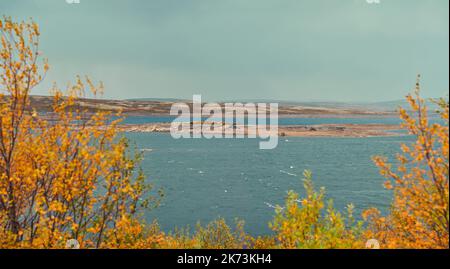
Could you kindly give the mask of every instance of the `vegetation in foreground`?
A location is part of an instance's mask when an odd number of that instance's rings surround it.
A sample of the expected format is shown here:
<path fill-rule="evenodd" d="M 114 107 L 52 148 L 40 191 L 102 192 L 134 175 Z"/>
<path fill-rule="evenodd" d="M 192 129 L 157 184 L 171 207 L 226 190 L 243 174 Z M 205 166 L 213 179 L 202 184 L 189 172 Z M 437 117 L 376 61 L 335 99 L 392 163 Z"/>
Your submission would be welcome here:
<path fill-rule="evenodd" d="M 412 112 L 401 109 L 400 116 L 404 121 L 403 127 L 417 138 L 413 145 L 403 145 L 395 168 L 382 157 L 374 157 L 375 163 L 387 179 L 385 187 L 392 190 L 394 198 L 389 212 L 385 217 L 375 208 L 363 213 L 363 221 L 355 221 L 351 204 L 344 213 L 335 210 L 332 201 L 326 201 L 324 189 L 314 190 L 310 171 L 304 174 L 305 198 L 290 190 L 283 205 L 276 208 L 273 221 L 269 224 L 275 236 L 253 238 L 245 232 L 243 222 L 238 222 L 232 229 L 222 218 L 204 226 L 199 225 L 192 234 L 187 230 L 179 230 L 169 233 L 162 232 L 156 223 L 146 224 L 142 219 L 143 211 L 157 204 L 162 195 L 144 183 L 145 176 L 139 170 L 139 154 L 131 154 L 127 141 L 120 137 L 116 127 L 120 120 L 111 121 L 111 113 L 99 111 L 92 113 L 77 106 L 75 101 L 88 91 L 95 95 L 102 91 L 102 85 L 95 85 L 88 77 L 84 80 L 78 77 L 75 83 L 68 86 L 65 97 L 56 85 L 52 89 L 54 96 L 52 111 L 45 118 L 30 107 L 29 94 L 41 82 L 49 68 L 47 62 L 39 63 L 39 27 L 36 23 L 16 22 L 4 17 L 0 22 L 1 39 L 0 62 L 0 88 L 4 94 L 0 95 L 0 248 L 64 248 L 68 239 L 76 239 L 83 248 L 364 248 L 367 240 L 372 238 L 379 240 L 381 248 L 449 248 L 449 176 L 448 172 L 449 140 L 448 126 L 449 104 L 445 99 L 436 101 L 441 109 L 439 113 L 444 124 L 430 123 L 424 100 L 419 97 L 419 81 L 414 96 L 407 96 Z"/>

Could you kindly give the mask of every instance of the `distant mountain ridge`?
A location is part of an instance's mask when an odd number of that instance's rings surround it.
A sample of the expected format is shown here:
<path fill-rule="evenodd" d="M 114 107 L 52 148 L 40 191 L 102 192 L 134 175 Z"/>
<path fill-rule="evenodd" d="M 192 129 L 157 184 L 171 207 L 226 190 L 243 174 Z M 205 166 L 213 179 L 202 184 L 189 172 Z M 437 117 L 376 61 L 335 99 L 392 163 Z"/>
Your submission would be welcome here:
<path fill-rule="evenodd" d="M 256 103 L 260 102 L 269 103 L 279 103 L 279 115 L 306 116 L 333 116 L 331 115 L 342 116 L 356 115 L 363 116 L 377 116 L 381 115 L 394 116 L 398 110 L 399 105 L 407 109 L 410 107 L 405 100 L 399 100 L 384 102 L 362 103 L 326 102 L 306 102 L 284 101 L 264 100 L 261 99 L 257 100 L 243 100 L 227 101 L 233 103 Z M 93 111 L 97 110 L 112 111 L 121 111 L 126 114 L 141 115 L 168 115 L 173 104 L 178 102 L 182 102 L 192 106 L 192 100 L 187 100 L 172 98 L 138 98 L 125 100 L 97 99 L 81 98 L 77 101 L 76 106 Z M 51 96 L 35 96 L 30 96 L 30 106 L 36 110 L 44 112 L 50 111 L 54 100 Z M 435 111 L 438 107 L 430 103 L 430 110 Z M 218 102 L 222 105 L 228 102 Z"/>
<path fill-rule="evenodd" d="M 259 102 L 268 103 L 277 103 L 281 105 L 288 106 L 318 107 L 334 109 L 347 109 L 370 110 L 382 112 L 397 112 L 400 106 L 408 110 L 409 106 L 407 101 L 403 99 L 389 101 L 369 102 L 342 102 L 320 101 L 307 101 L 303 102 L 297 101 L 270 100 L 261 99 L 249 100 L 243 99 L 245 100 L 241 100 L 227 101 L 228 102 L 237 102 L 246 103 L 251 102 L 255 103 Z M 427 102 L 428 108 L 434 110 L 439 109 L 437 105 L 431 102 Z"/>

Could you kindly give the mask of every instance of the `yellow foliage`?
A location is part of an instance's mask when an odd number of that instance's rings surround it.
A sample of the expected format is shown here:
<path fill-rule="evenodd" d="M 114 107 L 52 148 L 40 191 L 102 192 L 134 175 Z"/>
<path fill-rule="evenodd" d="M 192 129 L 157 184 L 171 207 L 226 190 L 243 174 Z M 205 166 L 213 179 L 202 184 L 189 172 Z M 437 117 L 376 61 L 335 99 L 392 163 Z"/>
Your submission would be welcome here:
<path fill-rule="evenodd" d="M 315 191 L 312 182 L 310 171 L 305 171 L 304 176 L 304 187 L 306 191 L 306 198 L 300 199 L 298 193 L 289 190 L 284 207 L 278 206 L 276 209 L 276 215 L 270 226 L 276 233 L 276 237 L 279 247 L 291 249 L 298 248 L 362 248 L 364 242 L 361 237 L 362 231 L 362 222 L 356 222 L 353 218 L 353 204 L 347 207 L 347 216 L 343 216 L 340 212 L 336 211 L 331 200 L 325 206 L 325 191 L 322 187 L 319 192 Z"/>
<path fill-rule="evenodd" d="M 204 227 L 198 224 L 193 234 L 190 233 L 188 229 L 177 230 L 166 237 L 164 242 L 160 246 L 161 248 L 180 249 L 235 249 L 250 248 L 252 245 L 252 238 L 244 232 L 244 223 L 241 221 L 237 221 L 235 229 L 231 229 L 226 223 L 224 219 L 218 219 L 208 224 Z"/>
<path fill-rule="evenodd" d="M 369 222 L 369 228 L 366 233 L 368 237 L 375 238 L 380 241 L 382 248 L 449 248 L 449 129 L 448 124 L 449 106 L 448 101 L 441 99 L 436 102 L 440 107 L 439 115 L 444 124 L 431 123 L 428 114 L 428 109 L 424 101 L 419 94 L 420 89 L 419 78 L 416 85 L 415 96 L 408 96 L 407 99 L 410 105 L 413 116 L 404 109 L 400 109 L 400 115 L 404 122 L 403 126 L 413 135 L 417 138 L 414 144 L 401 146 L 402 154 L 396 156 L 399 164 L 396 170 L 382 157 L 375 157 L 374 160 L 383 175 L 389 179 L 385 186 L 394 191 L 394 198 L 389 215 L 384 218 L 377 209 L 371 209 L 365 212 L 364 216 Z"/>
<path fill-rule="evenodd" d="M 0 247 L 23 247 L 56 248 L 63 247 L 67 239 L 77 239 L 83 247 L 103 247 L 106 238 L 111 238 L 113 232 L 117 242 L 121 240 L 117 232 L 136 234 L 135 216 L 139 207 L 149 205 L 146 196 L 149 186 L 144 184 L 144 175 L 137 170 L 139 155 L 130 154 L 127 141 L 119 137 L 115 127 L 120 120 L 109 122 L 111 114 L 104 112 L 90 112 L 79 108 L 76 104 L 77 99 L 88 89 L 95 94 L 101 91 L 102 86 L 95 86 L 88 78 L 84 83 L 79 76 L 75 84 L 67 86 L 68 97 L 55 86 L 53 87 L 54 99 L 52 111 L 46 114 L 38 114 L 34 109 L 30 108 L 29 95 L 31 91 L 42 79 L 49 67 L 45 60 L 43 68 L 39 68 L 39 30 L 35 23 L 17 23 L 8 18 L 1 20 L 0 81 L 1 88 L 6 94 L 0 96 Z"/>

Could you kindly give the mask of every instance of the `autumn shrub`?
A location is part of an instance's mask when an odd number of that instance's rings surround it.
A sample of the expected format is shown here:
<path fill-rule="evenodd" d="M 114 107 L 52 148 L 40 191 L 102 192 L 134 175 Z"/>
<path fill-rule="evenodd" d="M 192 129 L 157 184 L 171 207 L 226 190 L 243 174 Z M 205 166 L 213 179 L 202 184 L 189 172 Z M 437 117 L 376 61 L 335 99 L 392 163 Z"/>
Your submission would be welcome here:
<path fill-rule="evenodd" d="M 334 208 L 332 200 L 325 201 L 325 189 L 321 188 L 318 192 L 313 188 L 311 172 L 305 170 L 303 183 L 307 194 L 304 198 L 300 198 L 299 194 L 293 191 L 288 192 L 284 206 L 277 206 L 274 219 L 269 225 L 276 234 L 276 238 L 278 243 L 278 247 L 291 249 L 298 248 L 360 248 L 364 247 L 362 237 L 362 222 L 355 221 L 353 214 L 353 205 L 348 205 L 346 215 L 342 214 Z"/>
<path fill-rule="evenodd" d="M 244 229 L 244 221 L 236 220 L 234 227 L 229 226 L 223 218 L 218 219 L 213 221 L 204 226 L 202 226 L 199 222 L 192 233 L 189 228 L 178 229 L 168 234 L 164 243 L 159 246 L 162 248 L 191 249 L 236 249 L 251 248 L 253 238 L 246 233 Z"/>
<path fill-rule="evenodd" d="M 388 179 L 385 184 L 386 188 L 392 190 L 394 197 L 388 215 L 384 216 L 376 209 L 367 210 L 364 214 L 369 223 L 367 237 L 375 238 L 380 241 L 381 247 L 388 248 L 449 248 L 449 129 L 448 125 L 449 117 L 449 104 L 447 99 L 433 100 L 440 108 L 438 112 L 440 120 L 432 120 L 429 116 L 429 110 L 424 100 L 419 96 L 420 88 L 419 77 L 416 85 L 415 94 L 407 97 L 410 107 L 410 112 L 404 109 L 400 109 L 400 116 L 403 121 L 403 126 L 417 139 L 410 145 L 403 144 L 401 148 L 402 153 L 397 155 L 398 165 L 393 166 L 383 157 L 375 157 L 374 160 L 384 176 Z"/>
<path fill-rule="evenodd" d="M 88 78 L 83 81 L 79 76 L 75 83 L 68 86 L 65 97 L 56 86 L 53 87 L 54 101 L 50 112 L 45 114 L 36 112 L 30 105 L 30 91 L 42 81 L 48 69 L 45 59 L 40 66 L 39 38 L 40 34 L 38 24 L 23 22 L 17 23 L 6 17 L 0 20 L 1 41 L 0 64 L 0 145 L 0 247 L 61 248 L 68 239 L 77 239 L 83 248 L 108 246 L 112 242 L 122 242 L 126 241 L 120 233 L 136 233 L 136 218 L 139 208 L 148 206 L 152 197 L 148 196 L 149 186 L 144 183 L 145 178 L 138 168 L 140 154 L 134 154 L 130 149 L 127 140 L 118 135 L 116 125 L 121 120 L 111 121 L 110 113 L 100 111 L 88 112 L 77 105 L 78 98 L 88 91 L 95 95 L 102 90 L 102 85 L 95 85 Z"/>
<path fill-rule="evenodd" d="M 102 248 L 113 249 L 151 249 L 164 248 L 168 242 L 168 238 L 165 233 L 161 231 L 159 226 L 156 221 L 147 225 L 144 221 L 134 218 L 122 217 L 117 223 L 115 229 L 109 229 L 106 234 L 104 242 L 101 246 Z"/>

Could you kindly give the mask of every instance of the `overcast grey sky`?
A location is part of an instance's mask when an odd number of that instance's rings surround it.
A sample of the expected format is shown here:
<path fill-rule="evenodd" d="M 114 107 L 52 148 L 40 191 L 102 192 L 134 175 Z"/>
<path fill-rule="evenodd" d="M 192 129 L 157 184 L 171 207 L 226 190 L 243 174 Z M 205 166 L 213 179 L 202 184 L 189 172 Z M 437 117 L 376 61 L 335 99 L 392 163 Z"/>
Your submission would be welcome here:
<path fill-rule="evenodd" d="M 425 96 L 444 96 L 449 89 L 449 25 L 448 0 L 380 0 L 381 4 L 369 4 L 365 0 L 80 0 L 81 4 L 67 4 L 65 0 L 0 0 L 0 13 L 18 19 L 33 17 L 42 27 L 42 50 L 50 61 L 51 69 L 45 83 L 35 94 L 47 94 L 49 85 L 55 80 L 63 86 L 77 74 L 86 74 L 105 83 L 107 98 L 136 98 L 141 97 L 192 98 L 192 94 L 202 94 L 205 100 L 253 99 L 267 99 L 299 101 L 381 101 L 402 98 L 413 86 L 416 74 L 422 72 Z"/>

